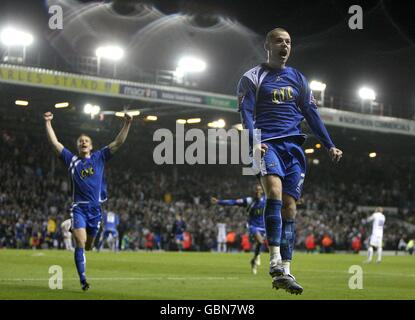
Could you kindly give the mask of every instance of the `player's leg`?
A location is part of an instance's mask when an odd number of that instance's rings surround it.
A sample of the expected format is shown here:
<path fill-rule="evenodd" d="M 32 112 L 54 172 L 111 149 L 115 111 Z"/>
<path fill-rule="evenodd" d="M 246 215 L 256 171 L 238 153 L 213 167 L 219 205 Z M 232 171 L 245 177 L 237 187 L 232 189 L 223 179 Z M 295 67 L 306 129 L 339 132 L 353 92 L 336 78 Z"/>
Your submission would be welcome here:
<path fill-rule="evenodd" d="M 73 234 L 75 241 L 76 246 L 74 252 L 75 263 L 83 290 L 87 290 L 89 286 L 86 280 L 86 263 L 85 250 L 87 239 L 86 228 L 79 228 L 75 227 L 73 230 Z"/>
<path fill-rule="evenodd" d="M 101 251 L 103 249 L 104 243 L 106 239 L 106 231 L 102 230 L 99 238 L 98 247 L 98 251 Z"/>
<path fill-rule="evenodd" d="M 255 245 L 254 252 L 254 259 L 255 263 L 258 267 L 260 264 L 260 256 L 261 250 L 264 240 L 264 239 L 259 231 L 257 231 L 254 235 L 254 240 L 255 238 L 254 245 Z"/>
<path fill-rule="evenodd" d="M 382 260 L 382 254 L 383 250 L 382 245 L 382 239 L 379 239 L 379 244 L 377 248 L 377 263 L 380 263 Z"/>
<path fill-rule="evenodd" d="M 306 166 L 305 156 L 300 146 L 292 142 L 286 142 L 284 145 L 285 150 L 289 157 L 284 157 L 285 159 L 286 174 L 282 183 L 282 198 L 283 202 L 282 211 L 281 255 L 282 259 L 282 264 L 284 268 L 284 277 L 277 279 L 273 283 L 275 287 L 285 288 L 289 292 L 293 294 L 301 294 L 303 290 L 302 286 L 299 284 L 291 273 L 290 267 L 293 255 L 293 252 L 295 244 L 295 220 L 297 212 L 297 201 L 301 196 L 302 191 L 305 178 Z"/>
<path fill-rule="evenodd" d="M 369 245 L 368 252 L 368 257 L 366 261 L 368 263 L 372 261 L 374 249 L 372 245 Z"/>
<path fill-rule="evenodd" d="M 282 226 L 281 249 L 282 262 L 284 269 L 284 274 L 291 274 L 290 269 L 290 265 L 292 258 L 294 248 L 295 244 L 295 220 L 297 212 L 297 208 L 296 201 L 290 194 L 283 193 L 282 221 Z"/>
<path fill-rule="evenodd" d="M 253 231 L 250 227 L 251 235 L 254 245 L 254 255 L 250 262 L 251 266 L 251 270 L 253 274 L 257 274 L 257 269 L 260 264 L 260 252 L 263 242 L 263 238 L 259 231 L 258 232 L 255 227 Z"/>
<path fill-rule="evenodd" d="M 114 231 L 114 243 L 113 250 L 114 252 L 118 252 L 119 248 L 119 236 L 118 231 Z"/>
<path fill-rule="evenodd" d="M 74 260 L 80 280 L 83 291 L 88 289 L 88 285 L 86 281 L 86 264 L 85 249 L 87 238 L 86 228 L 87 224 L 87 215 L 85 211 L 85 208 L 78 205 L 74 205 L 71 210 L 71 215 L 72 219 L 71 224 L 72 234 L 75 241 Z"/>
<path fill-rule="evenodd" d="M 261 182 L 267 198 L 264 213 L 264 219 L 270 255 L 270 275 L 273 277 L 283 275 L 283 269 L 281 265 L 280 245 L 282 224 L 281 219 L 282 197 L 282 183 L 280 177 L 276 175 L 266 175 L 261 178 Z"/>

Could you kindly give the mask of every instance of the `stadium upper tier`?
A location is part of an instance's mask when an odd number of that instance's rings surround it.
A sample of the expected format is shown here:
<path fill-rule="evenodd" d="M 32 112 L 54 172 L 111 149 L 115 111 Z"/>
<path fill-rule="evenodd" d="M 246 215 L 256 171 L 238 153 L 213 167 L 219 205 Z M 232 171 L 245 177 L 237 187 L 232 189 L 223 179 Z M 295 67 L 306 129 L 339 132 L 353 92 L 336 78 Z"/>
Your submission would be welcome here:
<path fill-rule="evenodd" d="M 9 84 L 34 88 L 50 89 L 68 92 L 124 99 L 146 103 L 150 108 L 161 105 L 188 107 L 196 110 L 201 109 L 229 112 L 233 113 L 237 112 L 237 96 L 226 95 L 209 92 L 193 90 L 180 87 L 151 84 L 110 79 L 36 68 L 4 64 L 0 64 L 0 82 Z M 325 123 L 332 126 L 376 132 L 400 134 L 411 136 L 415 136 L 415 121 L 391 117 L 379 116 L 341 110 L 342 105 L 336 105 L 331 101 L 331 108 L 320 107 L 319 111 Z"/>

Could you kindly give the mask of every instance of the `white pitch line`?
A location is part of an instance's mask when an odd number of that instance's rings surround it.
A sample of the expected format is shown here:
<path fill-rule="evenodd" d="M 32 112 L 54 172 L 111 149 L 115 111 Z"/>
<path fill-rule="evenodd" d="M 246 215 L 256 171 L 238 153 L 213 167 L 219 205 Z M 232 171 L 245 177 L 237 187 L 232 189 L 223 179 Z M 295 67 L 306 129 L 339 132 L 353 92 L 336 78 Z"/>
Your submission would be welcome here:
<path fill-rule="evenodd" d="M 367 271 L 363 270 L 364 275 L 370 275 L 389 276 L 409 277 L 415 277 L 415 274 L 398 273 L 384 272 L 375 272 Z M 351 274 L 347 272 L 349 271 L 338 271 L 322 269 L 308 269 L 303 272 L 305 273 L 309 272 L 328 273 L 335 273 L 341 275 L 349 275 Z"/>
<path fill-rule="evenodd" d="M 211 281 L 218 280 L 237 280 L 240 278 L 234 277 L 177 277 L 132 277 L 128 278 L 115 277 L 111 278 L 88 278 L 88 280 L 95 281 L 136 281 L 159 280 L 184 281 L 205 280 Z M 23 282 L 28 281 L 26 282 L 35 281 L 49 281 L 49 278 L 24 278 L 18 279 L 20 278 L 10 279 L 1 279 L 0 277 L 0 282 Z M 63 278 L 64 281 L 80 281 L 76 278 L 71 278 L 67 279 Z"/>

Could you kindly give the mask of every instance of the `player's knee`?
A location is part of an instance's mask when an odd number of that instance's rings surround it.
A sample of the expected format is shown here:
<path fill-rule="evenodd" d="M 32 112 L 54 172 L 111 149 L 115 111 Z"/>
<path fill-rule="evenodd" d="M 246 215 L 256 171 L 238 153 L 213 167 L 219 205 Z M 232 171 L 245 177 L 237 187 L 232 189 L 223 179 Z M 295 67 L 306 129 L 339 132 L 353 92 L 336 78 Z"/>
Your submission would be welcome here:
<path fill-rule="evenodd" d="M 282 217 L 285 219 L 295 219 L 297 212 L 297 207 L 295 199 L 293 197 L 284 195 L 286 196 L 283 196 Z"/>
<path fill-rule="evenodd" d="M 274 199 L 281 200 L 282 196 L 282 188 L 278 184 L 274 184 L 270 186 L 267 191 L 267 198 L 270 199 Z"/>
<path fill-rule="evenodd" d="M 285 219 L 295 219 L 297 213 L 296 206 L 284 206 L 283 204 L 282 213 L 282 217 Z"/>

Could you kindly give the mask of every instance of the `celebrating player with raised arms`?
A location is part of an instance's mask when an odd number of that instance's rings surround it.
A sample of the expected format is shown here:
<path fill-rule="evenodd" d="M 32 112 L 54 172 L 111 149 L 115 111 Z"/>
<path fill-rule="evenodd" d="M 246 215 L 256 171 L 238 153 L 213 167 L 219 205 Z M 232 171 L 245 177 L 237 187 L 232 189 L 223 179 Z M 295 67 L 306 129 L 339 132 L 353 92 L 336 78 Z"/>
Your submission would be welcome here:
<path fill-rule="evenodd" d="M 250 260 L 251 265 L 251 269 L 253 274 L 257 274 L 257 268 L 260 264 L 260 254 L 265 235 L 265 227 L 264 223 L 263 212 L 265 205 L 265 199 L 261 185 L 257 184 L 254 191 L 255 193 L 253 197 L 248 197 L 232 200 L 222 200 L 212 197 L 211 199 L 211 203 L 226 206 L 238 206 L 245 207 L 248 214 L 248 221 L 247 225 L 251 239 L 255 241 L 254 257 Z"/>
<path fill-rule="evenodd" d="M 85 268 L 86 263 L 85 250 L 91 250 L 93 244 L 98 231 L 102 217 L 100 204 L 107 200 L 107 195 L 106 184 L 104 176 L 104 165 L 126 140 L 130 127 L 133 118 L 126 113 L 124 120 L 124 125 L 114 141 L 107 146 L 95 152 L 92 152 L 93 146 L 91 138 L 83 133 L 77 140 L 78 155 L 73 154 L 59 142 L 52 127 L 53 114 L 47 111 L 44 115 L 48 140 L 59 157 L 67 166 L 71 180 L 72 192 L 71 219 L 71 228 L 75 239 L 76 245 L 74 254 L 76 267 L 79 275 L 82 288 L 85 291 L 89 289 L 89 285 L 86 279 Z"/>
<path fill-rule="evenodd" d="M 372 222 L 372 232 L 369 240 L 368 257 L 365 263 L 370 263 L 372 260 L 374 249 L 375 247 L 377 250 L 377 263 L 380 263 L 382 259 L 383 236 L 383 232 L 385 221 L 385 216 L 383 213 L 383 207 L 378 207 L 375 211 L 366 221 L 367 223 Z"/>
<path fill-rule="evenodd" d="M 253 163 L 257 168 L 267 198 L 264 213 L 265 225 L 270 254 L 270 274 L 273 280 L 273 288 L 282 288 L 291 293 L 302 294 L 303 288 L 290 273 L 290 266 L 295 240 L 295 229 L 296 201 L 300 198 L 306 171 L 306 161 L 304 153 L 301 147 L 305 140 L 305 136 L 301 131 L 301 122 L 305 118 L 312 131 L 324 145 L 333 161 L 339 161 L 342 156 L 342 151 L 336 148 L 329 135 L 319 115 L 315 101 L 306 79 L 299 71 L 285 65 L 291 53 L 291 38 L 287 31 L 281 28 L 275 28 L 266 35 L 265 48 L 268 57 L 267 62 L 257 66 L 245 73 L 239 82 L 237 91 L 243 127 L 249 131 L 251 142 L 256 136 L 260 143 L 254 144 L 253 152 L 254 158 L 258 158 L 255 154 L 261 153 L 261 163 Z M 259 138 L 255 129 L 259 129 L 261 134 Z"/>

